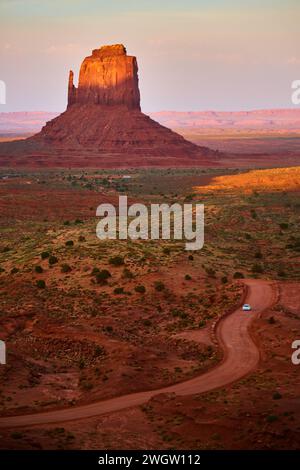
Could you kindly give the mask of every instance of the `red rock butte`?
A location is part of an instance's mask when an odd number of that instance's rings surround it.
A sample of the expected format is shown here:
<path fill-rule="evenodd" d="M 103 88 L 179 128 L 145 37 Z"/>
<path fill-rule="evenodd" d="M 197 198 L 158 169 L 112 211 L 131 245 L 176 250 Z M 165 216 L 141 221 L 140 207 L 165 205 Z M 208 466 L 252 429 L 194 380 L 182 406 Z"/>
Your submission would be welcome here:
<path fill-rule="evenodd" d="M 92 55 L 85 58 L 80 67 L 78 86 L 74 86 L 74 73 L 70 70 L 68 86 L 68 103 L 66 111 L 46 124 L 39 133 L 23 141 L 0 144 L 0 166 L 20 166 L 106 167 L 149 166 L 193 166 L 210 164 L 216 159 L 216 153 L 205 147 L 201 147 L 186 140 L 181 136 L 153 120 L 141 112 L 138 79 L 138 67 L 136 57 L 127 55 L 126 48 L 121 44 L 103 46 L 92 51 Z"/>
<path fill-rule="evenodd" d="M 73 71 L 70 71 L 68 93 L 68 107 L 77 104 L 92 104 L 108 106 L 123 105 L 130 109 L 136 109 L 140 111 L 140 95 L 138 85 L 138 68 L 136 58 L 132 56 L 128 56 L 126 52 L 126 48 L 120 44 L 110 46 L 104 46 L 99 49 L 93 50 L 92 55 L 85 58 L 80 68 L 78 89 L 73 85 Z"/>

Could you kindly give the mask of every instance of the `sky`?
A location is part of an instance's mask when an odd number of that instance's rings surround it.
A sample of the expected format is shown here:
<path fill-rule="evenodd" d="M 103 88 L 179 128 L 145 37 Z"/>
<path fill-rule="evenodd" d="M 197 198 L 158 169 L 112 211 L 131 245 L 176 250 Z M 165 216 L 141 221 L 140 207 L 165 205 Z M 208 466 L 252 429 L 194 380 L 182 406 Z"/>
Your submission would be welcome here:
<path fill-rule="evenodd" d="M 148 112 L 166 110 L 189 111 L 206 110 L 231 111 L 293 107 L 291 100 L 291 82 L 300 78 L 300 0 L 292 0 L 91 0 L 0 0 L 0 80 L 5 82 L 7 91 L 6 104 L 0 104 L 0 112 L 41 110 L 46 111 L 62 111 L 66 108 L 68 72 L 71 68 L 75 74 L 75 85 L 81 61 L 95 49 L 105 44 L 124 43 L 129 54 L 137 56 L 139 68 L 139 78 L 143 111 Z"/>

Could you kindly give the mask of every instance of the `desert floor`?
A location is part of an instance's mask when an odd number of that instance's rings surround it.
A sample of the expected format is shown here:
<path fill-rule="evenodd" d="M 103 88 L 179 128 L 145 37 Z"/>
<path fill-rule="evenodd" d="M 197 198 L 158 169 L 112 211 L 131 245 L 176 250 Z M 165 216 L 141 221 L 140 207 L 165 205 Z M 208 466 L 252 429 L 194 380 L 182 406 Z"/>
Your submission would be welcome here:
<path fill-rule="evenodd" d="M 244 448 L 299 448 L 300 430 L 299 368 L 291 363 L 291 344 L 298 337 L 300 316 L 299 219 L 299 189 L 298 168 L 256 170 L 258 175 L 244 169 L 220 169 L 78 170 L 2 170 L 0 184 L 1 267 L 0 326 L 1 338 L 7 342 L 8 364 L 0 367 L 0 402 L 2 423 L 9 417 L 78 408 L 133 393 L 160 390 L 140 404 L 83 419 L 0 429 L 1 448 L 51 449 L 66 448 L 149 448 L 239 449 Z M 96 236 L 96 207 L 105 201 L 118 205 L 118 194 L 127 194 L 130 202 L 156 203 L 189 202 L 205 204 L 205 244 L 203 249 L 192 253 L 185 250 L 183 241 L 99 241 Z M 198 389 L 187 395 L 176 393 L 184 383 L 221 368 L 228 354 L 224 340 L 214 329 L 215 322 L 225 314 L 234 319 L 245 294 L 245 279 L 260 286 L 272 285 L 276 295 L 264 305 L 259 304 L 267 296 L 262 286 L 257 310 L 243 334 L 252 339 L 259 354 L 253 367 L 223 386 L 218 382 L 213 390 Z"/>

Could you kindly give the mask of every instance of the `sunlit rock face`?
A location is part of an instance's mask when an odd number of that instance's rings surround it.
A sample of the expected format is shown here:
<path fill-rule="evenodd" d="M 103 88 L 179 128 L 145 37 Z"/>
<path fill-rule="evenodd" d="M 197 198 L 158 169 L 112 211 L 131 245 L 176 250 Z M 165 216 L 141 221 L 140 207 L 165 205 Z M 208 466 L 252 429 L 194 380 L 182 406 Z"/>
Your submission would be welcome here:
<path fill-rule="evenodd" d="M 95 104 L 111 106 L 118 105 L 124 105 L 131 109 L 136 109 L 140 110 L 140 95 L 138 85 L 138 69 L 136 57 L 127 55 L 125 46 L 121 44 L 115 45 L 103 46 L 98 49 L 93 50 L 92 55 L 85 58 L 80 68 L 78 88 L 75 87 L 73 81 L 73 73 L 71 70 L 69 77 L 68 100 L 68 107 L 76 104 Z"/>

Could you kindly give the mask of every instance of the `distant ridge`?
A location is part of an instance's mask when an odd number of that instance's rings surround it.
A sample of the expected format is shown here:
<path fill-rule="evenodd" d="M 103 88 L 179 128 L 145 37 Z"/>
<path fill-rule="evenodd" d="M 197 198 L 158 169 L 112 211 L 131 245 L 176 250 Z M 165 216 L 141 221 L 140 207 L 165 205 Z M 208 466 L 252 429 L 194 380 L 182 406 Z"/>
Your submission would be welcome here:
<path fill-rule="evenodd" d="M 230 112 L 224 111 L 162 111 L 148 113 L 151 118 L 166 126 L 171 128 L 186 127 L 200 127 L 204 129 L 244 129 L 275 130 L 285 129 L 288 130 L 300 130 L 300 109 L 271 109 L 267 110 L 237 111 Z M 0 133 L 35 133 L 40 131 L 47 121 L 51 120 L 58 116 L 60 112 L 32 111 L 26 112 L 0 112 Z"/>

